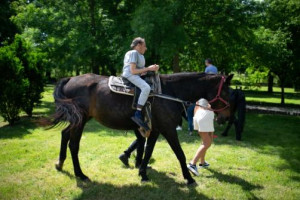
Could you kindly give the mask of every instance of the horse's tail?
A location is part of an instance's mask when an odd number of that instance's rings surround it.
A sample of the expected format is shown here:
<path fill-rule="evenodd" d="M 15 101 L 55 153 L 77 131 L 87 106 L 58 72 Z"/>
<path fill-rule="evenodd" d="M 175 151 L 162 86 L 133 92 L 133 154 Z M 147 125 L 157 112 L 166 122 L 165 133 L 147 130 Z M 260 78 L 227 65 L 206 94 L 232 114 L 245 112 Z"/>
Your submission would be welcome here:
<path fill-rule="evenodd" d="M 86 109 L 83 108 L 85 107 L 79 103 L 81 102 L 75 99 L 77 98 L 69 98 L 65 96 L 63 89 L 70 79 L 71 78 L 64 78 L 60 80 L 56 86 L 53 94 L 55 102 L 56 108 L 55 113 L 51 116 L 49 118 L 45 118 L 40 120 L 39 124 L 45 126 L 51 126 L 48 128 L 52 128 L 61 123 L 68 122 L 70 123 L 70 127 L 79 127 L 83 122 L 84 118 L 86 115 Z"/>

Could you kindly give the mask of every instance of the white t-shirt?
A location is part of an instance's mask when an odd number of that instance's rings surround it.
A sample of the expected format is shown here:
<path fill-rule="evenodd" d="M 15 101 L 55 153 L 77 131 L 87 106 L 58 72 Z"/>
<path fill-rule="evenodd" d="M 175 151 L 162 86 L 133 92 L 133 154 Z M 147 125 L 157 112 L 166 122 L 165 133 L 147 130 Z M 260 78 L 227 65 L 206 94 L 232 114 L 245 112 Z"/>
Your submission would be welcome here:
<path fill-rule="evenodd" d="M 130 65 L 131 63 L 135 63 L 137 69 L 141 69 L 145 67 L 145 59 L 143 55 L 141 54 L 136 50 L 129 50 L 125 55 L 124 60 L 123 71 L 122 76 L 126 78 L 127 78 L 133 74 L 131 74 Z"/>
<path fill-rule="evenodd" d="M 194 128 L 194 130 L 196 130 L 200 132 L 214 132 L 214 122 L 213 124 L 214 116 L 214 112 L 209 110 L 203 109 L 198 109 L 195 114 L 193 118 Z"/>

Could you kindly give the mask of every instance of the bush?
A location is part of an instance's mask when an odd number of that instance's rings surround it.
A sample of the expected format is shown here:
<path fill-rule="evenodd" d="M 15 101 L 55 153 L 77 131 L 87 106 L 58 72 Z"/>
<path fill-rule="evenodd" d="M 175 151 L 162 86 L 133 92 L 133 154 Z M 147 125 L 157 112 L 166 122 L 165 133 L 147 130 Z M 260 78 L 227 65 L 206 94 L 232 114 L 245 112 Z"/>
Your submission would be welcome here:
<path fill-rule="evenodd" d="M 0 72 L 1 76 L 0 81 L 0 113 L 3 117 L 5 121 L 8 121 L 10 125 L 13 125 L 15 121 L 19 120 L 19 115 L 23 103 L 22 101 L 25 89 L 28 87 L 28 80 L 24 79 L 24 69 L 19 59 L 15 55 L 14 51 L 9 46 L 0 48 Z"/>
<path fill-rule="evenodd" d="M 42 55 L 38 52 L 31 50 L 29 45 L 23 39 L 16 35 L 14 43 L 8 46 L 0 47 L 0 52 L 0 115 L 3 116 L 4 120 L 9 122 L 10 125 L 12 125 L 19 119 L 19 115 L 22 109 L 30 116 L 32 116 L 32 112 L 34 105 L 40 101 L 43 90 L 44 83 L 42 65 Z"/>
<path fill-rule="evenodd" d="M 28 44 L 18 36 L 17 35 L 14 43 L 14 47 L 16 50 L 16 54 L 17 56 L 20 60 L 24 68 L 24 78 L 28 79 L 29 83 L 28 87 L 25 88 L 24 92 L 22 108 L 26 113 L 27 115 L 31 117 L 32 116 L 32 112 L 35 105 L 35 104 L 39 103 L 41 98 L 41 94 L 43 91 L 44 82 L 42 64 L 42 54 L 36 51 L 30 51 L 30 44 Z"/>

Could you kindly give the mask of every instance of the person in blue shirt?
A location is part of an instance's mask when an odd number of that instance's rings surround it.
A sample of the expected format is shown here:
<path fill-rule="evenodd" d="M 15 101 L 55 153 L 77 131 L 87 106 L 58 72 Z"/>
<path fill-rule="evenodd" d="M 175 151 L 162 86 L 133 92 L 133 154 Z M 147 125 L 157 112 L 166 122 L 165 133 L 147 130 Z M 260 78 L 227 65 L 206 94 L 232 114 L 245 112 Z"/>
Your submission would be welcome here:
<path fill-rule="evenodd" d="M 217 67 L 212 64 L 212 60 L 208 58 L 208 59 L 205 60 L 205 66 L 206 64 L 205 73 L 210 74 L 217 74 L 218 72 L 218 71 Z"/>

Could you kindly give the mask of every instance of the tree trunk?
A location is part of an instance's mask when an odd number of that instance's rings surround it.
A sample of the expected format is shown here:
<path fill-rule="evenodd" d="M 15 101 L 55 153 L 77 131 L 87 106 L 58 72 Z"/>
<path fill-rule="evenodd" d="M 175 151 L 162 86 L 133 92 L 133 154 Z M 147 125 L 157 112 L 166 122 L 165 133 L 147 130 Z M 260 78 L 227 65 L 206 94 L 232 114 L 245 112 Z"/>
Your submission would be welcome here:
<path fill-rule="evenodd" d="M 95 0 L 89 0 L 89 4 L 90 18 L 90 30 L 92 38 L 92 41 L 95 42 L 96 40 L 96 31 L 95 14 Z M 96 56 L 95 58 L 96 51 L 94 47 L 92 47 L 91 58 L 91 68 L 93 73 L 98 74 L 100 73 L 99 68 L 96 61 Z"/>
<path fill-rule="evenodd" d="M 173 60 L 173 72 L 176 73 L 180 72 L 179 61 L 179 53 L 177 52 L 174 57 Z"/>
<path fill-rule="evenodd" d="M 270 71 L 269 70 L 268 77 L 268 93 L 273 93 L 273 87 L 274 81 L 274 77 Z"/>
<path fill-rule="evenodd" d="M 78 67 L 76 67 L 76 76 L 79 76 L 80 74 L 80 69 L 79 71 Z"/>
<path fill-rule="evenodd" d="M 51 70 L 47 70 L 46 73 L 46 77 L 48 82 L 52 81 L 51 80 Z"/>
<path fill-rule="evenodd" d="M 284 90 L 284 85 L 282 82 L 281 87 L 281 105 L 284 105 L 285 104 L 285 100 L 284 93 L 285 93 Z"/>

